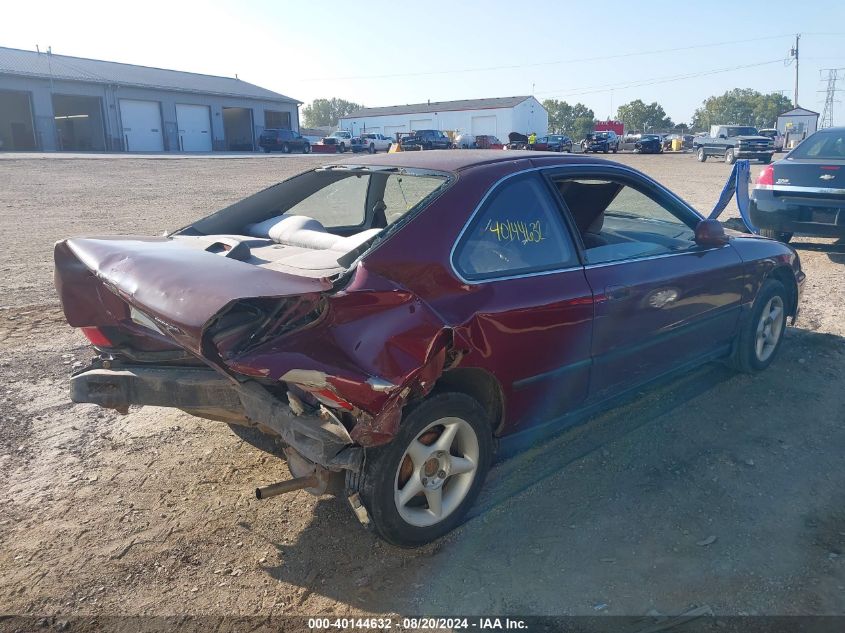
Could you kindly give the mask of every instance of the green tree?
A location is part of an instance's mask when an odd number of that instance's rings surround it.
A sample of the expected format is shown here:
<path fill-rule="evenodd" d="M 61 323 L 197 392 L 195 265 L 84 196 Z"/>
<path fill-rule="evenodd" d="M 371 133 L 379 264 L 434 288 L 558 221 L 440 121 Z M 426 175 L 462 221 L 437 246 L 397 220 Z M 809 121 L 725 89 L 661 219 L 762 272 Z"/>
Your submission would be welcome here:
<path fill-rule="evenodd" d="M 543 100 L 543 105 L 549 114 L 549 133 L 566 134 L 577 140 L 582 138 L 594 128 L 595 120 L 594 112 L 584 104 L 578 103 L 573 106 L 564 101 L 560 101 L 552 99 Z"/>
<path fill-rule="evenodd" d="M 692 128 L 697 129 L 708 130 L 711 125 L 729 124 L 750 125 L 757 127 L 767 127 L 774 126 L 778 115 L 791 107 L 790 99 L 779 93 L 764 94 L 752 89 L 743 89 L 737 88 L 718 96 L 712 96 L 704 100 L 701 107 L 696 110 L 692 122 Z"/>
<path fill-rule="evenodd" d="M 667 116 L 665 110 L 656 101 L 646 105 L 642 100 L 638 99 L 617 107 L 617 119 L 621 120 L 625 125 L 626 130 L 635 131 L 664 131 L 674 128 L 672 120 Z"/>
<path fill-rule="evenodd" d="M 303 109 L 304 125 L 308 127 L 333 126 L 337 124 L 339 119 L 363 107 L 356 103 L 337 98 L 328 99 L 318 98 L 308 105 Z"/>

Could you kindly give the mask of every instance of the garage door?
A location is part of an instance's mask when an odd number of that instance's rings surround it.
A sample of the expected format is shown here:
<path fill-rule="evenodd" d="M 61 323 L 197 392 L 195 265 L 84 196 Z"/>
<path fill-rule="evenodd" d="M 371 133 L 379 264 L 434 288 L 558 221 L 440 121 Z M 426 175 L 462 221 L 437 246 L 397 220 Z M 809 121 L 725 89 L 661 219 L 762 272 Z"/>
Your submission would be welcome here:
<path fill-rule="evenodd" d="M 210 126 L 209 106 L 184 104 L 176 104 L 176 110 L 180 150 L 186 152 L 208 152 L 212 150 L 212 138 Z"/>
<path fill-rule="evenodd" d="M 410 130 L 415 131 L 429 129 L 434 129 L 433 119 L 423 119 L 419 120 L 410 120 Z"/>
<path fill-rule="evenodd" d="M 497 120 L 495 115 L 491 116 L 475 116 L 471 118 L 472 136 L 485 135 L 497 136 Z"/>
<path fill-rule="evenodd" d="M 385 126 L 384 131 L 385 136 L 389 137 L 392 141 L 396 142 L 396 133 L 399 132 L 407 131 L 404 125 L 400 126 Z"/>
<path fill-rule="evenodd" d="M 127 151 L 164 151 L 160 109 L 160 103 L 153 101 L 125 100 L 121 99 L 120 104 L 120 110 L 123 127 L 124 140 Z"/>

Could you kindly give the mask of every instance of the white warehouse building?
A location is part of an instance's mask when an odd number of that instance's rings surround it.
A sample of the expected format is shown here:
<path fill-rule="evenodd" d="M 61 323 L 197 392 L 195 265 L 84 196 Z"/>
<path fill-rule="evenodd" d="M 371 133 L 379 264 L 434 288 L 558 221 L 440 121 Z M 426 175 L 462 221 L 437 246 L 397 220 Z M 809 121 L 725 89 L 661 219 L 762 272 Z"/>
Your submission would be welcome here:
<path fill-rule="evenodd" d="M 506 142 L 509 133 L 516 132 L 527 135 L 534 131 L 538 136 L 546 136 L 548 129 L 548 113 L 539 101 L 532 96 L 515 96 L 508 97 L 435 102 L 384 107 L 363 108 L 340 119 L 338 128 L 349 131 L 354 135 L 365 132 L 381 133 L 395 140 L 396 132 L 408 132 L 426 129 L 434 129 L 457 134 L 492 135 Z"/>

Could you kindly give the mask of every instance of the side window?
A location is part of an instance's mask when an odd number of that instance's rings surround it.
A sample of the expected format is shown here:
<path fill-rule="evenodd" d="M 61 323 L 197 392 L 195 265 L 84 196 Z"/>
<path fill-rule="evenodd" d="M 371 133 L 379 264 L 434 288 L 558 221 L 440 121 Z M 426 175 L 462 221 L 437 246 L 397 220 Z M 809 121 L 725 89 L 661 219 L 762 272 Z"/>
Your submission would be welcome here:
<path fill-rule="evenodd" d="M 563 223 L 559 208 L 547 189 L 545 182 L 534 173 L 508 179 L 491 194 L 462 237 L 456 249 L 455 264 L 459 272 L 467 279 L 486 279 L 565 267 L 576 264 L 574 248 Z"/>
<path fill-rule="evenodd" d="M 667 254 L 696 248 L 693 230 L 670 209 L 638 189 L 620 181 L 592 179 L 562 179 L 555 182 L 581 235 L 587 264 L 603 263 L 641 257 Z"/>
<path fill-rule="evenodd" d="M 286 214 L 307 216 L 317 220 L 327 228 L 336 227 L 358 226 L 364 223 L 365 215 L 366 201 L 370 175 L 350 175 L 339 180 L 332 182 L 285 211 Z"/>
<path fill-rule="evenodd" d="M 385 216 L 388 227 L 404 215 L 413 207 L 441 186 L 444 182 L 443 178 L 422 176 L 407 177 L 399 174 L 391 174 L 387 179 L 383 196 L 385 207 Z"/>

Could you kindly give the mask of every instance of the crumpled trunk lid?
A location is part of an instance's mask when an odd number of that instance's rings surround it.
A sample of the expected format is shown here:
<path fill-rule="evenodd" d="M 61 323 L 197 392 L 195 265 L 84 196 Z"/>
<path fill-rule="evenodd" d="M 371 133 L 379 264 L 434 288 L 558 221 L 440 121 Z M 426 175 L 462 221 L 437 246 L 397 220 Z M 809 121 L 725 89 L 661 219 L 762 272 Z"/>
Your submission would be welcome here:
<path fill-rule="evenodd" d="M 202 249 L 184 241 L 161 237 L 94 237 L 63 240 L 55 245 L 55 282 L 66 318 L 72 327 L 98 326 L 118 322 L 113 293 L 151 318 L 163 333 L 184 348 L 199 355 L 203 354 L 203 334 L 210 321 L 235 301 L 247 299 L 278 299 L 288 297 L 316 297 L 333 287 L 329 280 L 302 277 L 266 269 Z M 104 287 L 112 292 L 103 293 Z"/>

